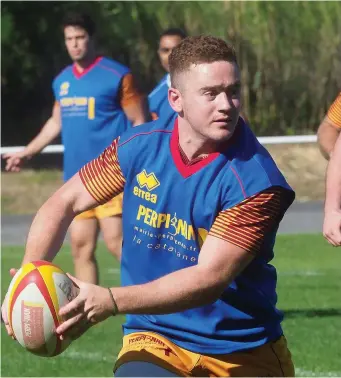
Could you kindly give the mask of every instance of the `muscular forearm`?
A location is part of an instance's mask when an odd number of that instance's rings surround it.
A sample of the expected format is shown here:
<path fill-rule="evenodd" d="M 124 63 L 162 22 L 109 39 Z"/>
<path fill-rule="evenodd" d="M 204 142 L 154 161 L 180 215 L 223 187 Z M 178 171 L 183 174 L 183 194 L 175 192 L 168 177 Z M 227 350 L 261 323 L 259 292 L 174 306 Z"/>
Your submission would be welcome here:
<path fill-rule="evenodd" d="M 337 141 L 334 149 L 332 153 L 331 159 L 328 165 L 327 173 L 326 188 L 326 196 L 325 207 L 326 211 L 335 210 L 341 210 L 341 135 Z"/>
<path fill-rule="evenodd" d="M 182 269 L 145 284 L 111 289 L 120 313 L 125 314 L 164 314 L 177 312 L 211 303 L 217 300 L 223 290 L 226 286 L 226 282 L 222 283 L 212 278 L 208 277 L 206 270 L 198 265 L 188 268 Z"/>
<path fill-rule="evenodd" d="M 37 260 L 43 260 L 52 261 L 59 250 L 62 244 L 69 226 L 74 216 L 72 208 L 66 206 L 61 199 L 54 195 L 41 207 L 33 221 L 28 236 L 25 254 L 22 264 Z"/>
<path fill-rule="evenodd" d="M 38 153 L 42 150 L 49 144 L 58 136 L 60 132 L 60 128 L 56 121 L 51 117 L 45 124 L 39 134 L 26 146 L 25 150 L 25 154 L 29 157 Z"/>

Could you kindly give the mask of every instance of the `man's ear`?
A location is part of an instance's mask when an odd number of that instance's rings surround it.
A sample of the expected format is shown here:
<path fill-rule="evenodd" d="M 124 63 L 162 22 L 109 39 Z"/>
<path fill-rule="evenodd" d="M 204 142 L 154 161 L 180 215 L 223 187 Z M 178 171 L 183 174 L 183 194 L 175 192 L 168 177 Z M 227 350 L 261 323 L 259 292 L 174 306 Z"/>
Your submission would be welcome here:
<path fill-rule="evenodd" d="M 182 96 L 179 90 L 175 88 L 171 87 L 168 90 L 168 98 L 170 105 L 175 112 L 177 113 L 181 113 L 183 109 L 182 104 Z"/>

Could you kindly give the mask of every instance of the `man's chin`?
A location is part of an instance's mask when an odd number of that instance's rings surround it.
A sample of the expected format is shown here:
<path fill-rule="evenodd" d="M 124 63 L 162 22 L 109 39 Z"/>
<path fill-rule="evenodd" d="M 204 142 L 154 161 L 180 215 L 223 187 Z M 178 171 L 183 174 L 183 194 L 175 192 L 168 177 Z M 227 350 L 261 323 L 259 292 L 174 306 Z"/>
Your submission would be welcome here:
<path fill-rule="evenodd" d="M 71 57 L 73 61 L 73 62 L 78 63 L 80 63 L 84 61 L 84 56 L 82 55 L 76 55 L 78 56 L 73 56 Z"/>
<path fill-rule="evenodd" d="M 217 142 L 224 142 L 230 139 L 232 136 L 235 130 L 235 127 L 231 128 L 226 128 L 218 130 L 214 133 L 212 133 L 212 139 L 216 141 Z"/>

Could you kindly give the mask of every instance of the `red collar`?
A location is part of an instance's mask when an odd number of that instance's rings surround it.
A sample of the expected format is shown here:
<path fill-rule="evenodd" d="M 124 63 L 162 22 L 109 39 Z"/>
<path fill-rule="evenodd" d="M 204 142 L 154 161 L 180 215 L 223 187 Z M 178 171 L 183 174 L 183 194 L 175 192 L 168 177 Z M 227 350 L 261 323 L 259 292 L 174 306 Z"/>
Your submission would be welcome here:
<path fill-rule="evenodd" d="M 186 164 L 183 160 L 179 146 L 178 118 L 177 120 L 176 118 L 173 131 L 171 136 L 170 147 L 172 156 L 175 164 L 178 170 L 183 177 L 186 178 L 197 172 L 202 168 L 206 166 L 220 155 L 219 151 L 210 154 L 206 157 L 201 158 L 196 160 L 198 161 L 193 160 L 191 164 Z"/>
<path fill-rule="evenodd" d="M 75 64 L 73 64 L 72 69 L 73 73 L 77 79 L 81 78 L 82 77 L 86 74 L 100 62 L 103 58 L 101 55 L 100 57 L 98 57 L 85 69 L 82 72 L 78 71 L 78 70 Z"/>

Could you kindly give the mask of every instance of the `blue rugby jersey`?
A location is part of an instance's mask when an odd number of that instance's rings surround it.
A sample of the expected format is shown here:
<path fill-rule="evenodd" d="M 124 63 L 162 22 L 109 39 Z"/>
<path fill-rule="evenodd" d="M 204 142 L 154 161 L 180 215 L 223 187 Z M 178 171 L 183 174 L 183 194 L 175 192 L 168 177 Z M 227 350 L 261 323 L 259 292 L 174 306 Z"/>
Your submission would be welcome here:
<path fill-rule="evenodd" d="M 106 149 L 100 157 L 82 168 L 80 176 L 89 193 L 101 204 L 124 189 L 123 232 L 124 237 L 121 267 L 122 286 L 142 284 L 152 281 L 172 272 L 197 264 L 201 247 L 208 232 L 217 237 L 225 238 L 248 250 L 246 242 L 254 234 L 255 257 L 249 265 L 224 291 L 218 300 L 208 305 L 166 315 L 127 315 L 123 329 L 125 334 L 144 331 L 156 332 L 166 337 L 179 346 L 194 352 L 208 354 L 223 354 L 257 347 L 281 336 L 282 313 L 276 309 L 276 269 L 270 264 L 278 225 L 284 213 L 294 199 L 294 194 L 265 148 L 261 146 L 247 125 L 240 119 L 235 132 L 223 153 L 213 153 L 195 164 L 184 164 L 179 147 L 177 120 L 171 128 L 166 128 L 162 119 L 127 132 Z M 254 207 L 262 207 L 262 202 L 257 200 L 264 192 L 278 190 L 285 195 L 277 198 L 279 202 L 283 201 L 282 209 L 274 219 L 274 224 L 262 234 L 256 220 L 252 219 L 247 231 L 238 226 Z M 226 214 L 230 214 L 230 223 L 225 225 L 220 221 Z"/>
<path fill-rule="evenodd" d="M 170 85 L 170 77 L 168 73 L 160 80 L 158 84 L 148 96 L 149 109 L 152 115 L 153 119 L 159 119 L 161 116 L 166 127 L 172 125 L 177 115 L 175 111 L 171 107 L 168 100 L 168 89 Z"/>
<path fill-rule="evenodd" d="M 67 66 L 53 81 L 54 96 L 60 107 L 62 130 L 62 142 L 65 148 L 64 155 L 64 179 L 66 180 L 73 176 L 82 166 L 96 157 L 100 152 L 129 127 L 130 123 L 122 109 L 120 102 L 120 88 L 123 77 L 130 72 L 128 68 L 110 59 L 103 57 L 99 57 L 88 68 L 81 73 L 78 72 L 74 65 Z"/>

